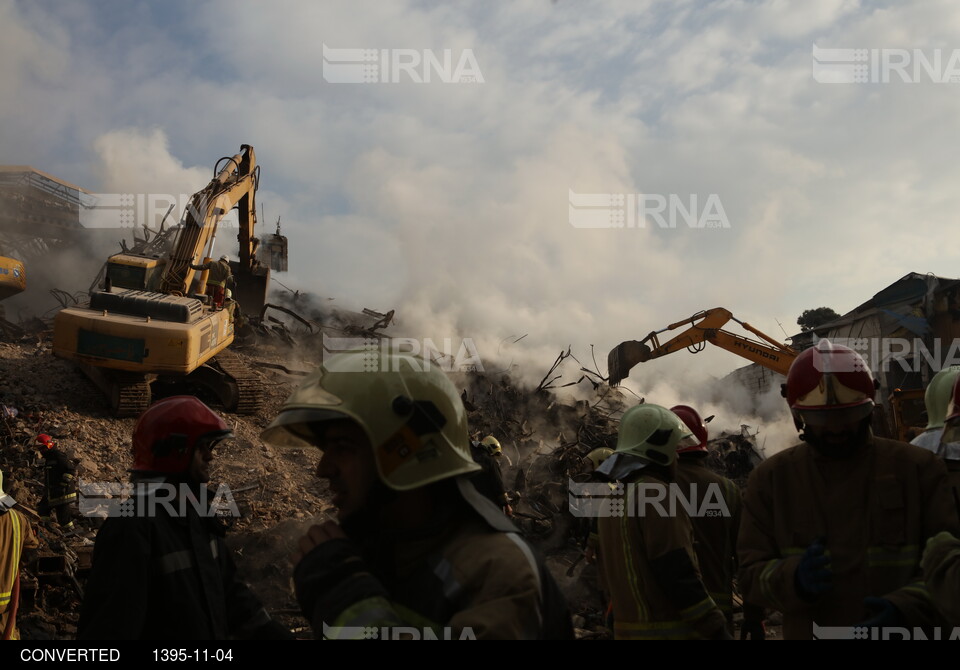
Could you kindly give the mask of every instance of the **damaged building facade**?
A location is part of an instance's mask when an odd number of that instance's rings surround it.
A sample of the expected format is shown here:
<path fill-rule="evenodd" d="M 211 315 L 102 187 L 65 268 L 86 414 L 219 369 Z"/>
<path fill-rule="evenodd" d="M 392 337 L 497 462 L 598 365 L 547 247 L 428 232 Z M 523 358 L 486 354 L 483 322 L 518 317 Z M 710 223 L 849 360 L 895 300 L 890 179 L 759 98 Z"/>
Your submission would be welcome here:
<path fill-rule="evenodd" d="M 862 355 L 879 383 L 878 408 L 874 418 L 876 431 L 903 439 L 912 438 L 912 431 L 926 425 L 923 391 L 934 375 L 943 367 L 960 363 L 960 281 L 928 274 L 910 273 L 877 293 L 873 297 L 837 319 L 790 338 L 793 348 L 800 351 L 809 347 L 822 337 L 849 347 Z M 754 399 L 770 393 L 786 380 L 783 376 L 756 364 L 752 364 L 731 372 L 721 383 L 740 383 Z"/>

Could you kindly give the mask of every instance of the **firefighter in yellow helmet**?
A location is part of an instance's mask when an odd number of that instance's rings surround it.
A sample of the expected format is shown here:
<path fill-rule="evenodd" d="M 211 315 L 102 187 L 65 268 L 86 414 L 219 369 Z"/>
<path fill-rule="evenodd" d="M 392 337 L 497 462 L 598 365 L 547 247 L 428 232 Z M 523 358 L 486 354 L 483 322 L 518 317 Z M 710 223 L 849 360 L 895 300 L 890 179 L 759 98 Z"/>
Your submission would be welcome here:
<path fill-rule="evenodd" d="M 960 374 L 960 365 L 954 365 L 944 368 L 936 373 L 927 386 L 924 396 L 925 409 L 927 413 L 928 423 L 924 431 L 913 439 L 910 443 L 936 453 L 939 447 L 955 382 Z"/>
<path fill-rule="evenodd" d="M 19 600 L 19 573 L 23 550 L 37 549 L 39 544 L 31 525 L 27 518 L 14 508 L 17 502 L 3 491 L 3 473 L 0 471 L 0 639 L 9 640 L 19 640 L 19 633 L 16 627 L 16 613 Z"/>
<path fill-rule="evenodd" d="M 691 522 L 683 506 L 669 504 L 669 488 L 674 479 L 677 447 L 693 444 L 692 433 L 674 413 L 659 405 L 641 404 L 627 410 L 621 419 L 615 453 L 604 461 L 598 471 L 620 485 L 627 508 L 619 509 L 613 504 L 602 509 L 598 522 L 599 556 L 607 592 L 612 596 L 615 639 L 730 639 L 724 615 L 706 591 L 698 569 Z"/>
<path fill-rule="evenodd" d="M 500 442 L 493 435 L 488 435 L 478 443 L 470 442 L 472 459 L 483 469 L 473 477 L 472 481 L 476 489 L 502 509 L 507 516 L 512 516 L 512 509 L 509 496 L 504 485 L 500 461 L 503 451 Z"/>
<path fill-rule="evenodd" d="M 465 409 L 453 384 L 436 366 L 411 356 L 387 355 L 372 361 L 363 353 L 332 356 L 293 393 L 261 438 L 279 446 L 315 446 L 322 452 L 316 475 L 328 481 L 339 519 L 313 526 L 299 542 L 299 552 L 293 557 L 296 594 L 302 610 L 319 638 L 362 637 L 364 631 L 432 631 L 430 635 L 461 638 L 572 638 L 572 628 L 567 608 L 549 571 L 500 510 L 472 486 L 469 476 L 481 468 L 471 459 Z"/>

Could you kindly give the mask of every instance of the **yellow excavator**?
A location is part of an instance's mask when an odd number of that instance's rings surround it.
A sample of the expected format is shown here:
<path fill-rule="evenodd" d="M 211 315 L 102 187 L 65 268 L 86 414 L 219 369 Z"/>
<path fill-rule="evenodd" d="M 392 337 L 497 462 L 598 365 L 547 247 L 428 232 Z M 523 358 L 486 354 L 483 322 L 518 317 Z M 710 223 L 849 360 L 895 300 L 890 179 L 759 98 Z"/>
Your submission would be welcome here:
<path fill-rule="evenodd" d="M 26 287 L 26 276 L 23 264 L 18 260 L 12 258 L 0 256 L 0 301 L 24 291 Z"/>
<path fill-rule="evenodd" d="M 798 352 L 734 317 L 730 311 L 721 307 L 699 312 L 688 318 L 651 333 L 640 341 L 624 341 L 608 354 L 608 372 L 610 385 L 617 385 L 629 375 L 629 371 L 636 365 L 686 348 L 694 353 L 702 350 L 708 342 L 781 374 L 786 375 Z M 721 329 L 732 320 L 764 341 L 758 341 Z M 689 324 L 687 329 L 661 345 L 658 335 L 673 330 Z"/>
<path fill-rule="evenodd" d="M 631 369 L 638 364 L 685 349 L 695 354 L 710 343 L 785 376 L 799 352 L 733 316 L 731 312 L 723 308 L 715 308 L 699 312 L 690 317 L 648 334 L 643 340 L 622 342 L 608 353 L 608 379 L 611 386 L 615 386 L 628 376 Z M 889 399 L 894 422 L 892 429 L 887 426 L 884 416 L 880 417 L 879 433 L 905 441 L 909 439 L 911 431 L 922 430 L 923 390 L 907 390 L 895 389 Z M 763 340 L 759 341 L 723 329 L 731 320 Z M 659 334 L 678 329 L 684 325 L 688 328 L 664 343 L 659 340 Z"/>
<path fill-rule="evenodd" d="M 151 383 L 189 382 L 211 390 L 227 410 L 242 414 L 255 413 L 262 403 L 262 389 L 258 378 L 227 348 L 235 340 L 232 310 L 215 308 L 204 291 L 205 270 L 191 293 L 197 271 L 192 268 L 198 258 L 211 259 L 218 226 L 229 211 L 237 206 L 239 223 L 239 263 L 231 263 L 236 284 L 235 297 L 245 313 L 258 313 L 266 299 L 270 271 L 255 258 L 259 241 L 253 235 L 256 218 L 255 195 L 260 175 L 253 147 L 242 144 L 240 154 L 219 159 L 209 184 L 193 196 L 177 231 L 171 252 L 150 254 L 120 253 L 108 258 L 103 290 L 92 292 L 89 303 L 61 310 L 55 317 L 53 354 L 75 362 L 109 398 L 117 416 L 136 416 L 151 404 Z"/>

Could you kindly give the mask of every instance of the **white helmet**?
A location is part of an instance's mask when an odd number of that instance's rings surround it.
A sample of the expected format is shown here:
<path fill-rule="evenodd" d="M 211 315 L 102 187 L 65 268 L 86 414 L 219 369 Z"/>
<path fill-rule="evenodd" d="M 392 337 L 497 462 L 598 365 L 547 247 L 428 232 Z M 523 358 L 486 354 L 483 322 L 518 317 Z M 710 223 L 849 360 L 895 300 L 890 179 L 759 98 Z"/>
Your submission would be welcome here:
<path fill-rule="evenodd" d="M 261 435 L 261 439 L 279 446 L 304 446 L 312 444 L 317 423 L 339 419 L 351 419 L 363 428 L 373 449 L 380 479 L 390 488 L 401 491 L 418 488 L 437 481 L 481 470 L 470 454 L 466 412 L 454 385 L 438 367 L 411 356 L 386 355 L 379 359 L 364 353 L 343 353 L 325 360 L 320 370 L 306 377 L 301 385 L 288 399 L 277 416 Z"/>

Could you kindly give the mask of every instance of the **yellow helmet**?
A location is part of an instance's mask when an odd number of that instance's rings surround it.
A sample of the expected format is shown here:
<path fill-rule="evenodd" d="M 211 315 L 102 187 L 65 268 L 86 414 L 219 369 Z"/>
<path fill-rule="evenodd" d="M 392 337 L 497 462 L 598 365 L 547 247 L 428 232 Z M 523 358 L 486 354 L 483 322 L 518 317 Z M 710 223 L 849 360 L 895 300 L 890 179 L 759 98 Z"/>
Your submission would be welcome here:
<path fill-rule="evenodd" d="M 614 453 L 614 449 L 603 447 L 592 450 L 584 457 L 589 461 L 590 461 L 594 469 L 599 468 L 602 463 Z"/>
<path fill-rule="evenodd" d="M 316 436 L 311 424 L 341 419 L 352 419 L 364 430 L 373 448 L 379 478 L 389 487 L 396 490 L 415 489 L 437 481 L 481 470 L 471 457 L 465 409 L 453 384 L 437 366 L 411 355 L 356 352 L 339 354 L 327 359 L 319 371 L 307 376 L 302 384 L 288 399 L 277 416 L 261 435 L 262 440 L 281 446 L 301 446 L 313 444 Z"/>
<path fill-rule="evenodd" d="M 500 442 L 493 435 L 487 435 L 480 443 L 488 454 L 493 455 L 499 455 L 503 452 Z"/>

